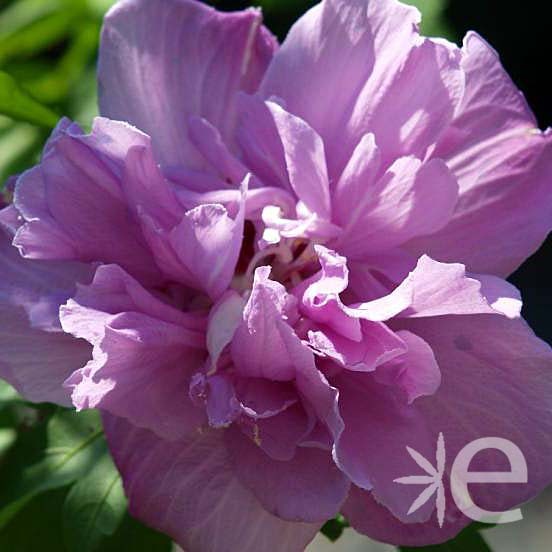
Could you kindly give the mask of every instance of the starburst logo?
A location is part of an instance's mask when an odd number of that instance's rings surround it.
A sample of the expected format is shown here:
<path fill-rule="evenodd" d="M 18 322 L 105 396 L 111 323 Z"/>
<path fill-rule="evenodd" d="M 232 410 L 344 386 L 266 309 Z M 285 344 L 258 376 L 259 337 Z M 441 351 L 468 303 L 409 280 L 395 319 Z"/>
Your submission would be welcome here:
<path fill-rule="evenodd" d="M 406 449 L 408 453 L 416 463 L 427 475 L 414 475 L 402 477 L 394 480 L 395 483 L 410 485 L 427 485 L 425 489 L 419 494 L 408 510 L 407 515 L 411 515 L 428 502 L 435 493 L 436 497 L 436 505 L 438 522 L 440 527 L 443 527 L 446 502 L 443 481 L 446 459 L 445 447 L 443 434 L 439 433 L 436 452 L 436 469 L 422 454 L 407 445 Z"/>
<path fill-rule="evenodd" d="M 453 463 L 450 471 L 451 493 L 457 508 L 465 515 L 473 520 L 488 523 L 508 523 L 521 520 L 523 517 L 520 509 L 505 511 L 489 511 L 476 506 L 468 490 L 468 483 L 527 483 L 528 479 L 527 465 L 523 454 L 519 448 L 509 440 L 497 437 L 486 437 L 472 441 L 460 450 Z M 436 447 L 435 466 L 418 451 L 408 446 L 406 448 L 407 452 L 414 461 L 425 473 L 397 478 L 393 482 L 404 485 L 426 485 L 410 506 L 407 515 L 413 514 L 435 496 L 435 505 L 439 527 L 442 528 L 445 520 L 446 502 L 444 481 L 446 462 L 445 440 L 443 434 L 439 433 Z M 495 449 L 501 451 L 510 462 L 510 471 L 498 472 L 469 472 L 469 465 L 474 456 L 485 449 Z"/>

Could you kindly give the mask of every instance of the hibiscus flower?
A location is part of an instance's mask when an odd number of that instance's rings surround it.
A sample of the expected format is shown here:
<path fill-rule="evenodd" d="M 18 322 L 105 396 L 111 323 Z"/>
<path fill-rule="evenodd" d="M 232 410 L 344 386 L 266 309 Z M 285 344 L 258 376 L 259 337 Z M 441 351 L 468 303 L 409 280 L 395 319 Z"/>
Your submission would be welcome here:
<path fill-rule="evenodd" d="M 132 513 L 191 551 L 303 550 L 325 521 L 341 511 L 359 532 L 393 544 L 420 545 L 446 541 L 471 521 L 449 500 L 442 528 L 430 502 L 408 514 L 420 488 L 393 482 L 415 470 L 407 446 L 432 459 L 439 434 L 444 434 L 449 459 L 475 438 L 490 436 L 510 439 L 522 450 L 530 473 L 528 485 L 480 485 L 471 490 L 474 502 L 489 510 L 504 511 L 533 497 L 552 481 L 552 352 L 522 320 L 520 294 L 503 279 L 538 248 L 550 229 L 552 218 L 552 135 L 538 130 L 533 114 L 499 63 L 498 55 L 475 33 L 468 34 L 462 47 L 419 35 L 419 11 L 392 0 L 326 0 L 302 16 L 279 47 L 255 9 L 223 14 L 192 0 L 122 0 L 106 15 L 99 58 L 100 116 L 88 135 L 68 119 L 62 120 L 47 143 L 40 163 L 17 178 L 13 202 L 1 211 L 0 374 L 30 400 L 101 410 L 109 448 L 121 473 Z M 501 455 L 481 454 L 477 465 L 490 472 L 505 469 Z"/>

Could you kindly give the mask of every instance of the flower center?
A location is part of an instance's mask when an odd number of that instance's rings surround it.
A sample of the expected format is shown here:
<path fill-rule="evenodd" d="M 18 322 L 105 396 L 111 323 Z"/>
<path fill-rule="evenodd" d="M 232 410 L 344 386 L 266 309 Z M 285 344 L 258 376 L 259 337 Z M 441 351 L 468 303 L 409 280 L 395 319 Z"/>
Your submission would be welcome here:
<path fill-rule="evenodd" d="M 242 249 L 234 278 L 231 287 L 240 293 L 249 291 L 253 284 L 255 269 L 260 266 L 272 266 L 271 279 L 279 282 L 289 290 L 295 287 L 312 275 L 319 269 L 318 258 L 315 251 L 313 242 L 303 238 L 284 238 L 274 245 L 269 245 L 261 249 L 256 248 L 254 241 L 256 235 L 255 231 L 251 232 L 246 228 Z"/>

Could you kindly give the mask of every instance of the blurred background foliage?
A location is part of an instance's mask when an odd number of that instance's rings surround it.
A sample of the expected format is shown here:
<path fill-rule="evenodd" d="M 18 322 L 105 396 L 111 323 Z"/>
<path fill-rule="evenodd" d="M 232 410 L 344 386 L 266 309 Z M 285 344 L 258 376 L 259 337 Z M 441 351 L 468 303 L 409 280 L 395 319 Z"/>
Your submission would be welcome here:
<path fill-rule="evenodd" d="M 0 0 L 0 179 L 5 180 L 8 175 L 18 172 L 30 165 L 37 156 L 48 133 L 52 117 L 45 116 L 41 126 L 15 121 L 2 115 L 9 115 L 10 99 L 4 90 L 7 85 L 4 73 L 12 77 L 19 88 L 29 93 L 56 115 L 68 115 L 86 126 L 96 113 L 95 72 L 94 68 L 102 16 L 111 4 L 111 0 Z M 27 119 L 23 115 L 18 119 Z"/>
<path fill-rule="evenodd" d="M 77 416 L 61 409 L 26 404 L 9 386 L 0 382 L 0 551 L 21 552 L 44 550 L 90 552 L 97 550 L 169 551 L 171 546 L 167 539 L 143 527 L 128 516 L 118 477 L 106 451 L 99 421 L 94 414 Z M 51 129 L 60 115 L 68 116 L 87 129 L 97 112 L 95 70 L 101 19 L 114 0 L 0 0 L 0 188 L 9 176 L 18 173 L 34 164 Z M 427 35 L 445 37 L 458 43 L 469 28 L 478 31 L 500 52 L 503 63 L 534 109 L 542 129 L 552 123 L 552 97 L 543 77 L 549 67 L 550 49 L 545 48 L 549 31 L 548 2 L 527 0 L 522 4 L 517 0 L 404 0 L 419 7 L 424 16 L 422 30 Z M 526 305 L 524 314 L 539 335 L 552 343 L 552 297 L 549 286 L 552 280 L 551 245 L 550 240 L 510 278 L 522 291 Z M 310 0 L 210 0 L 218 9 L 233 10 L 253 5 L 262 6 L 267 26 L 282 40 L 293 21 L 317 1 Z M 338 537 L 343 529 L 342 520 L 336 519 L 326 525 L 324 532 L 331 539 Z"/>

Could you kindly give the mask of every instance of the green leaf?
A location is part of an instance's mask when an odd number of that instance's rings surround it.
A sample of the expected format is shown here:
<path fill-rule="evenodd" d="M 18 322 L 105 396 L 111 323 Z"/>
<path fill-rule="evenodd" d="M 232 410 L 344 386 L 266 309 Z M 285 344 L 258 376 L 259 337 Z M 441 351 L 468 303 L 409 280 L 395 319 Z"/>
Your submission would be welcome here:
<path fill-rule="evenodd" d="M 63 510 L 63 522 L 66 546 L 69 552 L 92 552 L 101 549 L 102 542 L 105 536 L 113 535 L 121 523 L 125 515 L 127 505 L 120 477 L 107 450 L 90 472 L 73 485 L 66 499 Z"/>
<path fill-rule="evenodd" d="M 330 520 L 325 523 L 319 531 L 326 536 L 329 540 L 333 542 L 337 541 L 342 534 L 345 528 L 349 527 L 349 523 L 347 521 L 342 515 L 339 515 L 335 518 Z"/>
<path fill-rule="evenodd" d="M 100 18 L 103 17 L 110 7 L 114 4 L 116 0 L 87 0 L 89 8 L 94 15 Z"/>
<path fill-rule="evenodd" d="M 45 18 L 41 19 L 13 34 L 6 37 L 0 41 L 0 63 L 4 64 L 12 59 L 18 59 L 36 56 L 42 51 L 62 42 L 70 32 L 73 26 L 79 22 L 72 10 L 61 10 Z"/>
<path fill-rule="evenodd" d="M 100 552 L 120 552 L 124 550 L 135 552 L 171 552 L 173 549 L 173 544 L 170 538 L 147 527 L 127 514 L 120 527 L 113 537 L 105 540 Z"/>
<path fill-rule="evenodd" d="M 424 36 L 434 36 L 446 38 L 453 40 L 457 37 L 455 32 L 448 24 L 445 11 L 452 0 L 403 0 L 405 4 L 410 4 L 416 6 L 422 14 L 421 31 Z"/>
<path fill-rule="evenodd" d="M 481 535 L 478 530 L 482 524 L 472 524 L 461 532 L 457 537 L 445 543 L 438 545 L 423 547 L 400 547 L 401 552 L 413 552 L 417 551 L 432 552 L 491 552 L 491 550 Z"/>
<path fill-rule="evenodd" d="M 45 423 L 26 431 L 20 427 L 18 441 L 10 450 L 3 461 L 0 476 L 0 529 L 4 526 L 34 497 L 47 490 L 63 487 L 90 472 L 93 467 L 106 450 L 98 414 L 92 410 L 78 414 L 68 410 L 59 410 Z"/>
<path fill-rule="evenodd" d="M 32 77 L 28 75 L 25 79 L 20 81 L 25 83 L 26 88 L 31 91 L 35 97 L 40 98 L 42 102 L 49 104 L 61 101 L 74 94 L 73 88 L 80 80 L 88 65 L 95 57 L 97 51 L 100 28 L 99 22 L 81 22 L 78 28 L 78 32 L 74 32 L 63 55 L 59 59 L 55 67 L 49 67 L 47 71 L 43 71 Z M 97 87 L 95 81 L 91 89 L 93 90 Z M 82 97 L 76 100 L 82 102 Z M 12 71 L 13 76 L 17 74 Z"/>
<path fill-rule="evenodd" d="M 10 405 L 14 402 L 18 400 L 19 396 L 13 387 L 6 382 L 0 379 L 0 412 L 4 408 Z"/>
<path fill-rule="evenodd" d="M 51 128 L 56 125 L 58 118 L 55 112 L 42 105 L 23 90 L 11 76 L 0 70 L 0 113 L 16 120 L 28 122 L 37 125 Z"/>
<path fill-rule="evenodd" d="M 25 123 L 16 122 L 4 116 L 0 116 L 0 190 L 4 187 L 5 181 L 9 176 L 23 171 L 36 162 L 36 158 L 34 158 L 35 151 L 42 148 L 46 136 L 43 135 L 44 129 Z"/>
<path fill-rule="evenodd" d="M 42 494 L 29 502 L 0 532 L 0 550 L 12 552 L 24 552 L 47 551 L 65 552 L 63 541 L 63 534 L 61 526 L 61 512 L 67 489 L 61 489 Z"/>
<path fill-rule="evenodd" d="M 172 552 L 173 546 L 170 538 L 148 528 L 129 516 L 120 478 L 108 453 L 98 414 L 92 410 L 78 413 L 45 405 L 28 406 L 20 399 L 17 405 L 18 413 L 12 426 L 18 429 L 17 443 L 10 448 L 0 463 L 0 549 L 12 552 L 34 552 L 38 550 L 54 550 L 58 552 L 93 552 L 119 552 L 126 549 L 135 552 Z"/>
<path fill-rule="evenodd" d="M 15 33 L 36 21 L 49 15 L 62 7 L 62 3 L 58 0 L 18 0 L 3 8 L 0 12 L 0 40 Z"/>
<path fill-rule="evenodd" d="M 0 428 L 0 461 L 3 454 L 12 446 L 16 439 L 17 435 L 15 430 L 10 428 Z"/>

